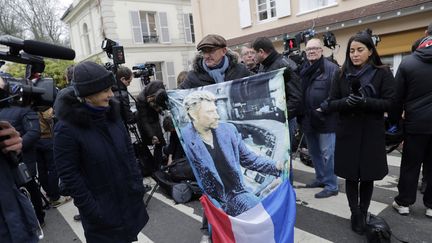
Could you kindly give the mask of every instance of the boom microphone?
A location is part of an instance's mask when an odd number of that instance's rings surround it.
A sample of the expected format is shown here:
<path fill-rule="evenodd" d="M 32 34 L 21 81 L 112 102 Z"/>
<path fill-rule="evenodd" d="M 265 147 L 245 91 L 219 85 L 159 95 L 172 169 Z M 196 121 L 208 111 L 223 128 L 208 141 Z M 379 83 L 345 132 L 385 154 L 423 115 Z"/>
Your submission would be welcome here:
<path fill-rule="evenodd" d="M 75 58 L 75 51 L 72 49 L 60 46 L 47 43 L 31 40 L 24 40 L 23 43 L 23 49 L 26 53 L 34 55 L 40 56 L 57 59 L 72 60 Z"/>

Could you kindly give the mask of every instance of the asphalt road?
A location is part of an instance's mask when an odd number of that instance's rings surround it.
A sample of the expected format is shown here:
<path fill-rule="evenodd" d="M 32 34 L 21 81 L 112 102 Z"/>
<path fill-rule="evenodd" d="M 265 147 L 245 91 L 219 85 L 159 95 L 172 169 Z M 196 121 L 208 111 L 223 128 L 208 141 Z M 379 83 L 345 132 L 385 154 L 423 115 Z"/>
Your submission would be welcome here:
<path fill-rule="evenodd" d="M 299 160 L 293 162 L 294 172 L 294 184 L 297 196 L 297 212 L 295 232 L 295 242 L 366 242 L 365 236 L 358 235 L 350 230 L 350 214 L 345 193 L 344 179 L 339 179 L 340 193 L 336 196 L 325 199 L 315 199 L 314 194 L 320 190 L 301 188 L 314 178 L 314 169 L 304 165 Z M 200 231 L 202 210 L 198 200 L 183 204 L 176 204 L 159 188 L 150 200 L 147 208 L 151 219 L 140 234 L 138 242 L 173 243 L 192 243 L 199 242 L 201 237 Z M 401 216 L 396 213 L 391 206 L 393 199 L 397 194 L 397 181 L 399 174 L 400 154 L 396 153 L 388 156 L 389 164 L 389 174 L 381 181 L 376 181 L 370 211 L 384 218 L 390 226 L 394 235 L 403 240 L 413 243 L 432 243 L 432 219 L 425 217 L 425 208 L 422 201 L 422 194 L 418 193 L 417 201 L 411 208 L 411 213 L 407 216 Z M 70 202 L 55 209 L 47 209 L 46 224 L 44 228 L 45 237 L 41 242 L 45 243 L 52 242 L 70 243 L 85 242 L 80 222 L 73 221 L 72 217 L 77 211 L 72 202 Z M 146 178 L 143 183 L 154 185 L 154 181 Z M 397 242 L 393 237 L 392 242 Z"/>

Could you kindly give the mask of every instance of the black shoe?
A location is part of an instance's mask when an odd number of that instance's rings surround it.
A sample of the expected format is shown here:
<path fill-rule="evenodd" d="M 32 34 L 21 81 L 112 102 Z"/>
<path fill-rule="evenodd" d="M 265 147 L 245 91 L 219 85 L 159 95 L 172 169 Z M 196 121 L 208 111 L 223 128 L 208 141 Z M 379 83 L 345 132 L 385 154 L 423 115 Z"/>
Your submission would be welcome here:
<path fill-rule="evenodd" d="M 325 186 L 324 184 L 316 181 L 315 181 L 312 183 L 307 184 L 306 183 L 305 188 L 324 188 Z"/>
<path fill-rule="evenodd" d="M 358 212 L 352 213 L 351 218 L 351 227 L 354 232 L 358 234 L 363 235 L 365 231 L 366 226 L 365 215 L 363 215 L 360 211 L 356 211 Z"/>
<path fill-rule="evenodd" d="M 419 189 L 422 194 L 424 194 L 426 190 L 427 183 L 424 181 L 423 180 Z"/>
<path fill-rule="evenodd" d="M 152 190 L 152 187 L 149 185 L 144 185 L 145 193 L 146 193 Z"/>
<path fill-rule="evenodd" d="M 315 194 L 315 198 L 327 198 L 329 197 L 338 195 L 338 191 L 330 191 L 325 189 L 320 192 Z"/>
<path fill-rule="evenodd" d="M 80 214 L 76 214 L 78 215 L 74 215 L 73 218 L 75 221 L 80 221 L 81 219 L 81 218 Z"/>

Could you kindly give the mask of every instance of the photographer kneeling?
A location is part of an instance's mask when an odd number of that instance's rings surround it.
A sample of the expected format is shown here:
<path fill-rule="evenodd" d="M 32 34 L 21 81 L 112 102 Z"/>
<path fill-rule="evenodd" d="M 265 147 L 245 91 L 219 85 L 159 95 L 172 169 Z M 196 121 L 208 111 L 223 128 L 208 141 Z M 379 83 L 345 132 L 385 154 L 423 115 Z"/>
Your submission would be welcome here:
<path fill-rule="evenodd" d="M 162 147 L 166 144 L 164 139 L 159 116 L 165 108 L 166 93 L 164 85 L 162 81 L 151 81 L 137 97 L 137 123 L 140 135 L 145 145 L 154 145 L 154 149 L 153 153 L 154 161 L 152 165 L 152 170 L 155 171 L 160 169 L 162 160 Z"/>

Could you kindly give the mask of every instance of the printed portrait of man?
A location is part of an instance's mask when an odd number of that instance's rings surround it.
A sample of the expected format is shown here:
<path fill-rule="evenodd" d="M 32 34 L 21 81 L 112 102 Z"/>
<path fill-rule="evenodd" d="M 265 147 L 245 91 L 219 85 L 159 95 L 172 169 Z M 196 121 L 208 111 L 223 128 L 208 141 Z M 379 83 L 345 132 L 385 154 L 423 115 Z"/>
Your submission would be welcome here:
<path fill-rule="evenodd" d="M 183 105 L 191 121 L 180 129 L 183 142 L 186 154 L 191 164 L 199 184 L 206 194 L 228 214 L 232 216 L 236 216 L 258 204 L 260 200 L 256 195 L 247 190 L 242 176 L 241 167 L 268 175 L 279 176 L 283 167 L 283 163 L 274 161 L 266 156 L 260 156 L 251 151 L 244 143 L 241 135 L 233 124 L 219 121 L 219 116 L 215 102 L 216 98 L 214 94 L 205 90 L 199 90 L 191 93 L 186 96 L 183 101 Z"/>

